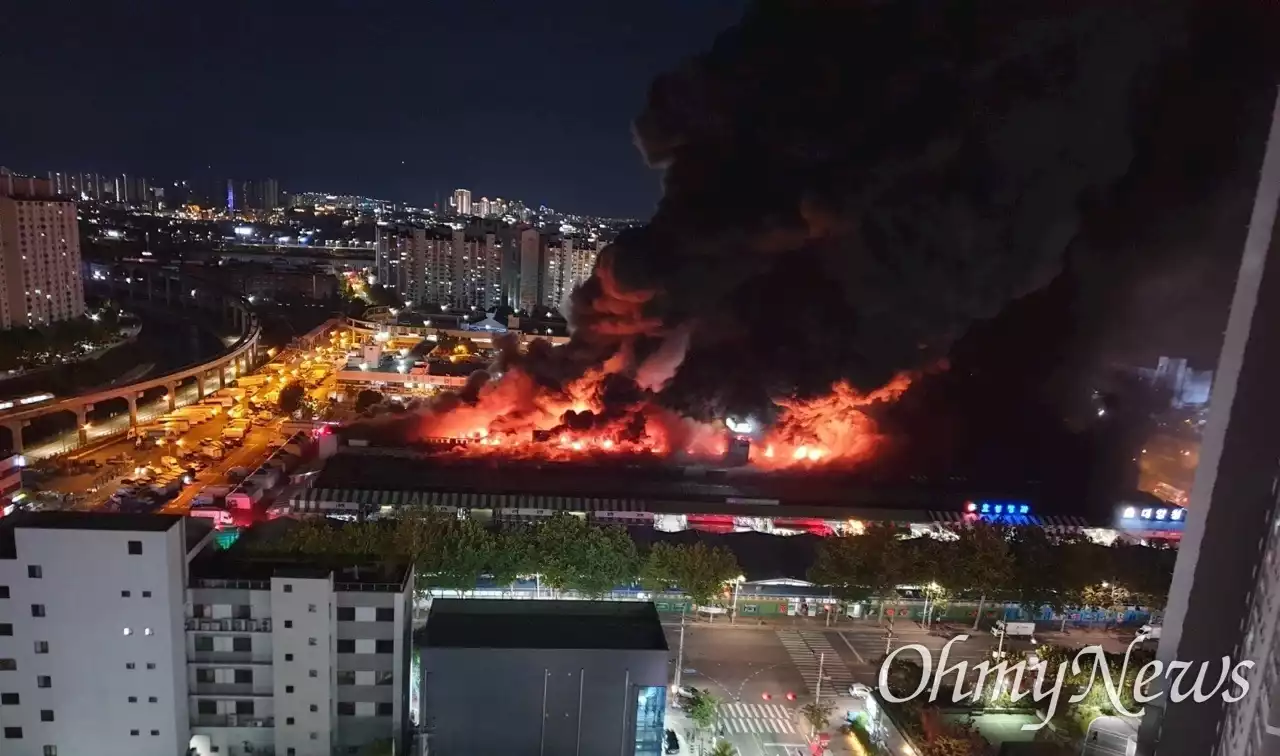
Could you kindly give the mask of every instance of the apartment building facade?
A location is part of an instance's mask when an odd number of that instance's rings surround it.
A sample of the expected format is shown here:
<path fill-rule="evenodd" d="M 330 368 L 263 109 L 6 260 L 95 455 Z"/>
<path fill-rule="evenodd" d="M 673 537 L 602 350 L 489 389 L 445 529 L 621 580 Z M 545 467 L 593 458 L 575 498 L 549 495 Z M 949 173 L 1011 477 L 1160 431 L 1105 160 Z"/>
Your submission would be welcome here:
<path fill-rule="evenodd" d="M 227 756 L 324 756 L 357 753 L 372 742 L 390 740 L 404 753 L 408 712 L 413 585 L 411 568 L 326 569 L 265 562 L 210 560 L 193 563 L 188 602 L 187 651 L 193 754 Z"/>
<path fill-rule="evenodd" d="M 21 513 L 0 521 L 0 752 L 8 756 L 172 756 L 186 752 L 189 739 L 184 640 L 185 564 L 190 545 L 184 520 L 178 516 L 92 515 L 70 512 Z"/>
<path fill-rule="evenodd" d="M 84 299 L 77 214 L 74 202 L 58 197 L 50 181 L 0 172 L 0 329 L 44 326 L 59 321 L 78 317 L 84 313 Z"/>
<path fill-rule="evenodd" d="M 176 516 L 62 512 L 23 513 L 0 519 L 0 752 L 8 756 L 173 756 L 179 754 L 230 756 L 326 756 L 356 753 L 375 741 L 390 741 L 403 754 L 409 726 L 413 578 L 409 566 L 324 567 L 272 561 L 219 550 L 208 524 Z"/>

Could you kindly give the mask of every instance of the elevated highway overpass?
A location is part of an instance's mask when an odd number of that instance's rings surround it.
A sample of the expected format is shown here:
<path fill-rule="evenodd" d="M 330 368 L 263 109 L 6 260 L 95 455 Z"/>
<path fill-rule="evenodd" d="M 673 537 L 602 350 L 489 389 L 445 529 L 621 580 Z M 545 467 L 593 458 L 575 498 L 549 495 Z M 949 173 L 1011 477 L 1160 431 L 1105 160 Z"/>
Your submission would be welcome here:
<path fill-rule="evenodd" d="M 105 435 L 120 434 L 139 423 L 139 401 L 164 395 L 169 411 L 176 408 L 180 393 L 191 396 L 186 384 L 194 384 L 193 402 L 226 385 L 237 376 L 249 372 L 263 361 L 259 346 L 261 330 L 258 319 L 247 299 L 237 294 L 212 288 L 205 282 L 197 282 L 178 271 L 140 265 L 118 274 L 93 276 L 86 285 L 104 289 L 123 303 L 144 301 L 151 307 L 196 308 L 217 313 L 240 330 L 238 339 L 216 356 L 153 378 L 91 390 L 71 396 L 54 397 L 25 403 L 19 400 L 0 410 L 0 423 L 9 433 L 11 450 L 16 453 L 24 452 L 23 430 L 38 418 L 67 412 L 75 417 L 79 445 L 87 444 L 91 436 L 89 414 L 96 406 L 115 402 L 128 411 L 129 425 L 115 424 L 119 429 Z M 105 434 L 93 433 L 97 439 Z"/>

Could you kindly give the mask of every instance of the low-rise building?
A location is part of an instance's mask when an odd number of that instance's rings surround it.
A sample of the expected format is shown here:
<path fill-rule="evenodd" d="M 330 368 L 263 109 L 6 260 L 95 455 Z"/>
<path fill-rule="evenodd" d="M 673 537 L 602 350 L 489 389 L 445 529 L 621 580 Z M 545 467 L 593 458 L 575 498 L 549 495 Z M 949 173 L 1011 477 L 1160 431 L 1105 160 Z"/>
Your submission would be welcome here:
<path fill-rule="evenodd" d="M 421 726 L 426 735 L 426 750 L 434 756 L 453 756 L 487 753 L 604 754 L 648 756 L 662 753 L 667 685 L 668 645 L 652 602 L 488 600 L 484 599 L 435 599 L 418 640 L 422 663 Z"/>

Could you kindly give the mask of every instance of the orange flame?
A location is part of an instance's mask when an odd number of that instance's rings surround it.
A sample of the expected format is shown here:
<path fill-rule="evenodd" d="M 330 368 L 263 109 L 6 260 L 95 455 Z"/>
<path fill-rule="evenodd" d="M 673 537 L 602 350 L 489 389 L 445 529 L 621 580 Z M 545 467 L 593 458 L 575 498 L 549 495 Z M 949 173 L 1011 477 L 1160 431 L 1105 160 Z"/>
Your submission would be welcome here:
<path fill-rule="evenodd" d="M 725 455 L 732 437 L 718 424 L 713 425 L 680 418 L 648 401 L 607 420 L 602 419 L 601 387 L 607 374 L 621 365 L 608 365 L 567 384 L 560 390 L 547 389 L 516 367 L 481 389 L 476 403 L 425 416 L 416 432 L 422 439 L 437 438 L 467 439 L 455 452 L 467 456 L 498 454 L 510 458 L 562 460 L 598 455 L 665 455 L 673 447 L 689 457 L 717 460 Z M 844 383 L 834 385 L 830 394 L 810 400 L 787 398 L 774 401 L 782 409 L 773 426 L 753 442 L 749 462 L 764 469 L 854 465 L 871 458 L 881 438 L 872 419 L 862 411 L 870 404 L 896 399 L 908 386 L 911 380 L 903 374 L 879 390 L 863 394 Z M 585 430 L 568 421 L 570 413 L 593 413 Z"/>

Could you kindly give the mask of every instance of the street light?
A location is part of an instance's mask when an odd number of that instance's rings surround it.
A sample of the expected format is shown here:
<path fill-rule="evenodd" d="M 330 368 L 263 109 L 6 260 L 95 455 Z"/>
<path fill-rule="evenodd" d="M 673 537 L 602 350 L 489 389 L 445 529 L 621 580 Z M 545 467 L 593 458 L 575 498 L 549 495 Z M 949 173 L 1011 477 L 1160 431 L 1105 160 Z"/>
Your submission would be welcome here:
<path fill-rule="evenodd" d="M 745 576 L 741 574 L 734 579 L 733 580 L 733 591 L 731 613 L 731 624 L 736 624 L 737 608 L 739 589 L 740 585 L 745 581 Z"/>

